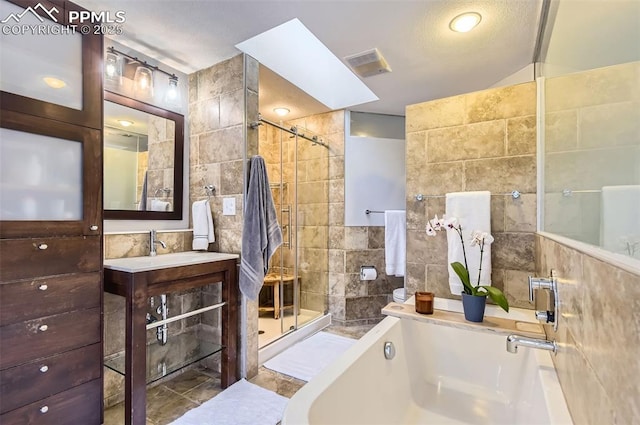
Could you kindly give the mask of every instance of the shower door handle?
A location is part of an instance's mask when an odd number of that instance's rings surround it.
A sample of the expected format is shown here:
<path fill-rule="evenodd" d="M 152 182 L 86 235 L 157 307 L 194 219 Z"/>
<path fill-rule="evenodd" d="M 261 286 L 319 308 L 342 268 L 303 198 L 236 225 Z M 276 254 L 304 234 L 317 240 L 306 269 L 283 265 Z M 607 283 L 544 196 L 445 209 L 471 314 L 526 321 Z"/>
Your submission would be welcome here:
<path fill-rule="evenodd" d="M 287 230 L 287 242 L 284 242 L 283 245 L 288 248 L 291 249 L 292 245 L 292 233 L 291 212 L 291 205 L 287 205 L 287 207 L 283 209 L 282 208 L 282 213 L 286 213 L 287 215 L 287 223 L 282 228 Z"/>

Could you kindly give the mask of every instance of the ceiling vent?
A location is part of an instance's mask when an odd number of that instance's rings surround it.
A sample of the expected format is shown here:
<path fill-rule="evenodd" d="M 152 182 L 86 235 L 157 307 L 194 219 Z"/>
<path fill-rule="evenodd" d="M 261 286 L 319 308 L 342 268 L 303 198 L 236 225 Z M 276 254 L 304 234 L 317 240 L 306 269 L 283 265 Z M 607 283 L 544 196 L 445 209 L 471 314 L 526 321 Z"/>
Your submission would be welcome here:
<path fill-rule="evenodd" d="M 364 78 L 385 73 L 391 72 L 391 69 L 385 59 L 377 48 L 372 49 L 346 57 L 344 59 L 355 73 L 360 77 Z"/>

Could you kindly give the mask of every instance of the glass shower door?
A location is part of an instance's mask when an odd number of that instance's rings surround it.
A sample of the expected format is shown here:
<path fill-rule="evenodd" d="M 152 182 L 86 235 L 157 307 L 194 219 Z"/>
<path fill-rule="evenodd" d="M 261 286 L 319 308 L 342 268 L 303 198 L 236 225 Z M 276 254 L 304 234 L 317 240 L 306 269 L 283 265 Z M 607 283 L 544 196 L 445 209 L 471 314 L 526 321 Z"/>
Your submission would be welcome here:
<path fill-rule="evenodd" d="M 259 317 L 259 347 L 263 347 L 284 335 L 327 313 L 328 275 L 328 228 L 329 154 L 327 148 L 308 140 L 312 132 L 292 126 L 293 134 L 270 125 L 261 125 L 260 130 L 259 154 L 265 158 L 271 191 L 283 237 L 283 243 L 276 251 L 270 262 L 264 286 L 260 294 Z M 305 134 L 307 138 L 298 135 Z"/>

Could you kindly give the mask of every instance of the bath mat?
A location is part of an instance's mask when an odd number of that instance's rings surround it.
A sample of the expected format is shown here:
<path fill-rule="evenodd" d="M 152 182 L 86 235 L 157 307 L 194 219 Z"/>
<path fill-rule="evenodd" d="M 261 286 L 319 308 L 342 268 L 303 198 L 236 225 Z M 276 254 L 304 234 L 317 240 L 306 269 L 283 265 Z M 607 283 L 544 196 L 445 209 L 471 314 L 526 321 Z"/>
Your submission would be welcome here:
<path fill-rule="evenodd" d="M 281 421 L 288 399 L 273 392 L 253 384 L 243 379 L 235 383 L 210 400 L 191 410 L 169 425 L 275 425 Z"/>
<path fill-rule="evenodd" d="M 325 368 L 342 354 L 357 341 L 356 340 L 325 332 L 319 332 L 306 339 L 292 346 L 263 364 L 267 368 L 275 371 L 307 382 Z"/>

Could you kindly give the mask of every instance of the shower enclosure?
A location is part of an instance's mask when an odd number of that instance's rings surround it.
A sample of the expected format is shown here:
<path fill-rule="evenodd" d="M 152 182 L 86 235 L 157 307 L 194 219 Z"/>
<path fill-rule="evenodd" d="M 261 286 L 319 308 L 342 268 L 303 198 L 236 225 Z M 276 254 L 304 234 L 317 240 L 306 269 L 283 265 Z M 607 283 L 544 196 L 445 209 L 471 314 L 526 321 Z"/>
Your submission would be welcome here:
<path fill-rule="evenodd" d="M 265 159 L 271 189 L 283 237 L 283 243 L 271 259 L 267 276 L 259 298 L 259 347 L 261 348 L 327 313 L 328 278 L 329 182 L 329 151 L 321 136 L 304 128 L 304 122 L 277 123 L 262 118 L 253 126 L 259 126 L 259 154 Z"/>

